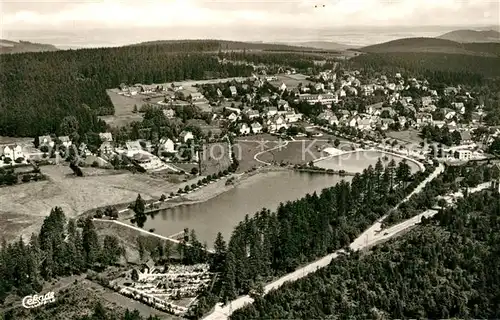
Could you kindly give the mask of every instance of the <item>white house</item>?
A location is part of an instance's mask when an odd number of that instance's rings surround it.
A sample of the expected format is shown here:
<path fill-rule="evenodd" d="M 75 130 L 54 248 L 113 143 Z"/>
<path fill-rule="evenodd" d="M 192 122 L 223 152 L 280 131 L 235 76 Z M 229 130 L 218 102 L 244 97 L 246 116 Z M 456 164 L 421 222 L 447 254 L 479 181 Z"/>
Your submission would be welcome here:
<path fill-rule="evenodd" d="M 288 126 L 285 121 L 281 116 L 279 116 L 273 119 L 269 119 L 267 123 L 268 124 L 269 132 L 276 132 L 280 130 L 282 128 L 288 128 Z"/>
<path fill-rule="evenodd" d="M 229 89 L 231 93 L 231 94 L 233 97 L 237 95 L 237 90 L 235 86 L 230 86 Z"/>
<path fill-rule="evenodd" d="M 278 113 L 278 109 L 275 107 L 268 107 L 266 110 L 266 116 L 271 117 L 277 114 Z"/>
<path fill-rule="evenodd" d="M 103 142 L 99 148 L 101 153 L 101 155 L 105 155 L 113 153 L 114 149 L 111 142 L 109 141 L 103 141 Z"/>
<path fill-rule="evenodd" d="M 112 133 L 108 132 L 104 132 L 106 133 L 99 133 L 99 137 L 102 142 L 112 142 L 113 140 Z"/>
<path fill-rule="evenodd" d="M 8 146 L 0 147 L 0 152 L 5 158 L 9 158 L 13 161 L 14 161 L 19 158 L 25 158 L 22 147 L 20 145 L 10 146 L 6 145 Z"/>
<path fill-rule="evenodd" d="M 445 111 L 445 117 L 448 121 L 449 120 L 455 117 L 456 116 L 456 112 L 455 111 L 447 110 L 442 110 Z"/>
<path fill-rule="evenodd" d="M 293 111 L 289 111 L 285 114 L 285 118 L 286 122 L 290 123 L 294 123 L 302 119 L 302 114 L 300 113 L 296 113 Z"/>
<path fill-rule="evenodd" d="M 232 123 L 233 122 L 235 121 L 238 120 L 238 115 L 237 117 L 236 113 L 232 112 L 234 113 L 231 113 L 228 117 L 228 121 L 229 119 Z"/>
<path fill-rule="evenodd" d="M 244 134 L 249 134 L 251 131 L 250 127 L 245 123 L 242 123 L 238 125 L 239 133 L 243 135 Z"/>
<path fill-rule="evenodd" d="M 395 121 L 392 119 L 388 118 L 384 118 L 382 119 L 381 120 L 381 124 L 380 126 L 381 130 L 385 130 L 384 131 L 389 129 L 390 125 L 394 124 Z"/>
<path fill-rule="evenodd" d="M 452 104 L 455 110 L 461 114 L 464 114 L 465 112 L 465 107 L 463 102 L 456 102 L 452 103 Z"/>
<path fill-rule="evenodd" d="M 64 147 L 68 148 L 72 143 L 69 137 L 67 136 L 62 136 L 58 137 L 59 140 Z"/>
<path fill-rule="evenodd" d="M 257 110 L 253 110 L 249 109 L 246 113 L 249 119 L 259 118 L 258 117 L 260 116 L 258 111 Z"/>
<path fill-rule="evenodd" d="M 193 100 L 200 100 L 204 99 L 204 98 L 203 94 L 202 94 L 198 92 L 193 92 L 189 95 L 192 101 Z"/>
<path fill-rule="evenodd" d="M 420 125 L 432 123 L 433 119 L 431 114 L 429 113 L 417 113 L 416 116 L 417 124 Z"/>
<path fill-rule="evenodd" d="M 445 127 L 443 126 L 446 124 L 445 121 L 434 121 L 433 124 L 439 128 Z"/>
<path fill-rule="evenodd" d="M 261 124 L 257 122 L 255 122 L 251 124 L 251 129 L 253 133 L 257 134 L 262 132 L 262 128 L 263 129 Z"/>
<path fill-rule="evenodd" d="M 455 158 L 459 159 L 460 160 L 470 160 L 472 157 L 472 151 L 468 150 L 457 150 L 455 153 Z"/>
<path fill-rule="evenodd" d="M 139 141 L 137 140 L 133 141 L 128 141 L 126 142 L 127 154 L 130 156 L 134 155 L 142 151 L 142 148 Z"/>
<path fill-rule="evenodd" d="M 407 121 L 406 117 L 402 116 L 399 116 L 398 119 L 398 121 L 401 127 L 404 127 Z"/>
<path fill-rule="evenodd" d="M 40 136 L 39 139 L 39 145 L 42 146 L 47 146 L 52 147 L 54 146 L 54 142 L 50 136 Z"/>
<path fill-rule="evenodd" d="M 358 129 L 361 130 L 367 130 L 371 129 L 371 124 L 370 119 L 366 118 L 365 119 L 361 119 L 361 120 L 357 122 Z"/>
<path fill-rule="evenodd" d="M 180 140 L 185 143 L 187 143 L 187 141 L 195 139 L 194 138 L 194 136 L 192 132 L 188 131 L 183 131 L 179 136 Z"/>
<path fill-rule="evenodd" d="M 175 152 L 175 145 L 173 141 L 169 138 L 163 138 L 161 139 L 160 140 L 159 145 L 161 149 L 161 151 L 166 152 L 172 153 Z"/>
<path fill-rule="evenodd" d="M 360 120 L 359 117 L 355 116 L 353 117 L 348 121 L 348 125 L 351 127 L 356 127 L 359 120 Z"/>
<path fill-rule="evenodd" d="M 287 87 L 283 82 L 280 87 L 279 86 L 280 91 L 284 91 L 288 88 Z"/>
<path fill-rule="evenodd" d="M 278 100 L 278 109 L 282 109 L 286 111 L 290 109 L 288 102 L 284 100 L 280 100 L 279 102 Z"/>

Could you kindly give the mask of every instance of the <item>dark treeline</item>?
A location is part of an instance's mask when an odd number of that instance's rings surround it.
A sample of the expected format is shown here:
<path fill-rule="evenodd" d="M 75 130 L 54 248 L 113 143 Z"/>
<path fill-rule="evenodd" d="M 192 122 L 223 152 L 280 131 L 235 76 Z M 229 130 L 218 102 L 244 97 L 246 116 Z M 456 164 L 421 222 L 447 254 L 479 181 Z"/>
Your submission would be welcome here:
<path fill-rule="evenodd" d="M 496 319 L 500 318 L 500 218 L 500 203 L 498 194 L 484 192 L 462 199 L 456 208 L 451 208 L 437 214 L 433 220 L 424 220 L 421 226 L 402 237 L 374 249 L 370 254 L 356 253 L 336 259 L 327 267 L 296 282 L 288 284 L 262 298 L 258 298 L 255 303 L 233 313 L 230 319 L 333 319 L 342 318 L 365 319 L 402 319 L 406 318 L 447 319 Z"/>
<path fill-rule="evenodd" d="M 145 84 L 160 83 L 190 79 L 199 79 L 249 75 L 252 68 L 244 65 L 220 64 L 214 55 L 196 53 L 204 43 L 179 44 L 173 44 L 111 48 L 86 49 L 36 53 L 27 53 L 1 56 L 0 62 L 0 135 L 21 136 L 32 136 L 58 132 L 59 126 L 63 118 L 75 115 L 80 126 L 80 135 L 89 131 L 99 132 L 103 128 L 95 116 L 113 114 L 113 106 L 105 90 L 118 87 L 122 83 L 131 84 L 140 83 Z M 171 53 L 178 50 L 180 45 L 183 51 L 189 51 L 195 53 Z"/>
<path fill-rule="evenodd" d="M 112 236 L 106 236 L 101 243 L 98 238 L 95 228 L 91 220 L 85 220 L 79 228 L 74 220 L 67 221 L 60 207 L 55 207 L 44 221 L 39 234 L 33 234 L 28 244 L 24 243 L 22 239 L 10 244 L 3 241 L 0 251 L 0 302 L 3 302 L 7 295 L 12 291 L 21 296 L 41 291 L 44 280 L 50 280 L 56 277 L 80 273 L 90 268 L 98 269 L 116 263 L 124 252 L 117 238 Z"/>
<path fill-rule="evenodd" d="M 485 83 L 485 77 L 496 77 L 500 76 L 500 58 L 452 54 L 434 53 L 417 53 L 403 52 L 401 53 L 372 53 L 360 55 L 350 60 L 348 64 L 355 68 L 361 68 L 367 70 L 373 70 L 393 73 L 400 72 L 409 72 L 414 77 L 424 76 L 430 83 L 463 84 L 479 85 Z"/>
<path fill-rule="evenodd" d="M 313 68 L 314 66 L 313 59 L 321 60 L 325 59 L 322 56 L 313 54 L 280 52 L 278 53 L 258 53 L 236 52 L 228 52 L 226 53 L 219 54 L 220 56 L 230 60 L 235 60 L 246 61 L 251 62 L 257 64 L 266 64 L 283 65 L 299 69 L 300 70 L 306 70 L 309 68 Z"/>
<path fill-rule="evenodd" d="M 259 212 L 252 218 L 246 217 L 234 230 L 226 250 L 222 253 L 214 255 L 219 258 L 219 264 L 213 265 L 214 271 L 220 271 L 219 282 L 213 290 L 204 294 L 193 313 L 198 316 L 207 311 L 220 298 L 224 302 L 235 298 L 240 294 L 261 292 L 263 284 L 300 266 L 317 258 L 349 245 L 366 228 L 384 215 L 432 171 L 432 168 L 412 175 L 408 164 L 404 161 L 397 164 L 392 160 L 385 168 L 380 158 L 375 167 L 371 166 L 355 176 L 350 183 L 343 181 L 333 187 L 324 189 L 320 194 L 307 195 L 299 200 L 280 205 L 275 212 L 265 209 Z"/>

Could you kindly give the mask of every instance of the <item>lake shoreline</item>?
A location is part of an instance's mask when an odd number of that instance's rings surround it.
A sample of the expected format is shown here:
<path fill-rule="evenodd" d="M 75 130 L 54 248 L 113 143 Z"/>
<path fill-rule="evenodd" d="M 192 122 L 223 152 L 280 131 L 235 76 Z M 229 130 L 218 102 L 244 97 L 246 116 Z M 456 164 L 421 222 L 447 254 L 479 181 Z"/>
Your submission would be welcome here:
<path fill-rule="evenodd" d="M 183 195 L 176 199 L 168 199 L 164 202 L 156 203 L 160 200 L 149 201 L 145 202 L 148 204 L 153 203 L 159 205 L 152 209 L 147 208 L 146 212 L 149 215 L 155 215 L 160 211 L 184 206 L 188 206 L 205 202 L 217 197 L 244 183 L 250 183 L 254 180 L 263 178 L 270 173 L 274 172 L 293 171 L 293 168 L 284 167 L 271 166 L 267 167 L 263 167 L 254 171 L 231 175 L 214 182 L 188 194 Z M 132 209 L 127 211 L 121 212 L 118 221 L 126 222 L 130 223 L 130 219 L 134 216 Z M 234 182 L 229 185 L 226 185 L 226 181 L 231 177 L 235 178 Z"/>

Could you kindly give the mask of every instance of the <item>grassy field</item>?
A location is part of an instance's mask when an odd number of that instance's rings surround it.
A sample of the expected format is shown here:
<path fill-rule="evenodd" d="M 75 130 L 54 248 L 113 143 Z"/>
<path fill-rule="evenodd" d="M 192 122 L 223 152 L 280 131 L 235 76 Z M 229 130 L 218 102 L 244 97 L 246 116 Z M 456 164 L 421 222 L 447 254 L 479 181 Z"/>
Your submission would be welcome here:
<path fill-rule="evenodd" d="M 35 182 L 0 188 L 0 234 L 9 240 L 21 235 L 28 236 L 39 229 L 45 216 L 49 214 L 51 209 L 56 206 L 60 206 L 64 211 L 67 217 L 74 217 L 92 208 L 134 201 L 139 192 L 144 199 L 157 198 L 172 191 L 176 191 L 179 185 L 168 182 L 164 179 L 153 177 L 149 175 L 93 168 L 83 168 L 84 177 L 75 177 L 69 167 L 60 165 L 58 166 L 43 166 L 40 171 L 48 177 L 46 181 Z"/>
<path fill-rule="evenodd" d="M 287 146 L 264 153 L 259 156 L 259 159 L 266 162 L 274 162 L 278 164 L 282 163 L 299 164 L 307 163 L 312 160 L 314 160 L 326 155 L 321 151 L 327 147 L 334 147 L 326 141 L 320 140 L 304 140 L 302 141 L 290 141 Z"/>
<path fill-rule="evenodd" d="M 387 138 L 395 139 L 404 142 L 406 146 L 406 144 L 420 144 L 423 140 L 420 136 L 420 135 L 419 131 L 412 129 L 408 129 L 410 130 L 400 131 L 395 131 L 387 132 L 386 134 Z"/>
<path fill-rule="evenodd" d="M 280 86 L 283 82 L 287 87 L 289 89 L 297 88 L 299 83 L 302 83 L 303 87 L 304 86 L 314 82 L 312 82 L 308 80 L 298 80 L 293 78 L 293 76 L 281 75 L 277 76 L 278 80 L 276 81 L 271 81 L 270 83 L 275 86 Z"/>
<path fill-rule="evenodd" d="M 123 96 L 118 94 L 116 89 L 111 89 L 106 91 L 114 106 L 115 115 L 103 116 L 100 118 L 105 121 L 109 125 L 118 127 L 127 125 L 135 121 L 139 121 L 142 119 L 142 115 L 138 113 L 133 113 L 134 105 L 137 105 L 138 110 L 143 105 L 147 103 L 143 101 L 143 96 L 139 95 L 135 97 L 129 97 Z"/>

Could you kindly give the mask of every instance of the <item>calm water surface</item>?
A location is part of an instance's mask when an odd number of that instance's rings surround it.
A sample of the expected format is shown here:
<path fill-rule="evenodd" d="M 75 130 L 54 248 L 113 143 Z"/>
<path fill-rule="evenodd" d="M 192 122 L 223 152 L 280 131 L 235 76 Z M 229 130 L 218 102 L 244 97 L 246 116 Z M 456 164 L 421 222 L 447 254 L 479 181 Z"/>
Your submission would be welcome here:
<path fill-rule="evenodd" d="M 335 156 L 316 162 L 315 165 L 322 168 L 337 170 L 344 170 L 348 172 L 359 172 L 371 165 L 374 167 L 380 157 L 385 167 L 393 158 L 397 164 L 404 159 L 403 158 L 387 154 L 377 151 L 361 151 L 359 152 L 351 153 L 343 155 Z M 419 168 L 413 161 L 407 161 L 408 164 L 413 172 L 416 172 Z M 383 158 L 387 155 L 387 159 Z"/>
<path fill-rule="evenodd" d="M 217 232 L 221 232 L 227 242 L 236 224 L 244 219 L 247 213 L 250 217 L 263 208 L 268 208 L 274 211 L 281 202 L 298 199 L 309 193 L 333 186 L 343 179 L 350 181 L 352 177 L 342 177 L 330 175 L 302 173 L 293 171 L 280 171 L 267 173 L 249 178 L 234 188 L 220 195 L 205 202 L 201 203 L 177 207 L 161 211 L 153 218 L 149 218 L 145 225 L 144 229 L 154 228 L 156 233 L 166 236 L 170 236 L 186 228 L 194 229 L 200 241 L 206 241 L 208 246 L 212 248 Z"/>

